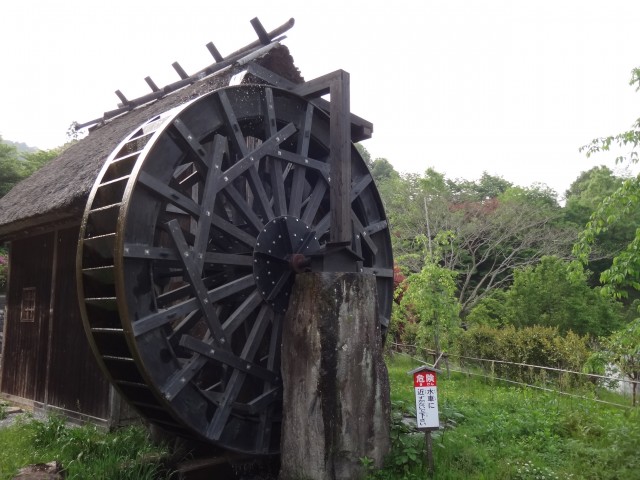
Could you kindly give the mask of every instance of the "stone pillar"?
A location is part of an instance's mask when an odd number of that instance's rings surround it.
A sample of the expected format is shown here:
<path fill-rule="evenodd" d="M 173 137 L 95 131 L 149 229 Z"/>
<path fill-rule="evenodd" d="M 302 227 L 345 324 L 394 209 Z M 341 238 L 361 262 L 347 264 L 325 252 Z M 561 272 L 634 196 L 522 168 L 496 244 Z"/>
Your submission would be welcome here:
<path fill-rule="evenodd" d="M 284 322 L 282 339 L 283 417 L 281 448 L 281 480 L 350 480 L 362 478 L 365 474 L 359 458 L 367 456 L 379 467 L 390 448 L 389 414 L 390 409 L 388 376 L 382 353 L 381 335 L 377 311 L 376 281 L 374 276 L 356 273 L 315 272 L 297 275 L 289 308 Z"/>

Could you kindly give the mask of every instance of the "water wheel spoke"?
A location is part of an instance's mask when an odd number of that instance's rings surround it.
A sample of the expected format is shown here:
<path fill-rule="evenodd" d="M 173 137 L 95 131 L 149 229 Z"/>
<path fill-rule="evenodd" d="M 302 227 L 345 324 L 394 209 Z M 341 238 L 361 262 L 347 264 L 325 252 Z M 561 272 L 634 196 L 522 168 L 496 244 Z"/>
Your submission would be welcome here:
<path fill-rule="evenodd" d="M 372 274 L 377 277 L 388 278 L 392 279 L 394 276 L 394 272 L 392 268 L 372 267 L 363 267 L 363 273 Z"/>
<path fill-rule="evenodd" d="M 211 302 L 219 302 L 233 295 L 255 286 L 255 281 L 253 275 L 250 274 L 234 279 L 210 291 L 208 297 Z"/>
<path fill-rule="evenodd" d="M 235 369 L 232 374 L 219 407 L 216 411 L 207 429 L 208 434 L 213 438 L 218 439 L 222 433 L 231 412 L 231 408 L 237 397 L 241 389 L 246 377 L 246 373 Z M 241 353 L 240 358 L 247 362 L 253 361 L 269 322 L 269 309 L 263 305 L 253 326 Z"/>
<path fill-rule="evenodd" d="M 237 370 L 271 383 L 278 383 L 280 379 L 278 374 L 252 361 L 245 360 L 229 351 L 221 349 L 186 334 L 181 337 L 180 342 L 181 346 L 193 352 L 204 356 L 210 359 L 228 366 Z"/>
<path fill-rule="evenodd" d="M 233 185 L 228 185 L 223 191 L 224 194 L 240 214 L 254 229 L 257 233 L 263 228 L 264 224 L 251 207 L 238 191 Z"/>
<path fill-rule="evenodd" d="M 260 398 L 273 394 L 273 401 L 281 401 L 282 391 L 282 386 L 274 386 L 268 382 L 264 382 L 263 395 L 254 400 L 256 403 L 255 408 L 260 411 L 259 430 L 260 433 L 258 439 L 257 450 L 261 452 L 267 452 L 270 446 L 271 432 L 274 418 L 275 405 L 272 403 L 268 404 L 263 407 L 260 403 Z M 281 344 L 280 344 L 283 315 L 277 313 L 273 316 L 267 361 L 267 368 L 273 371 L 279 371 L 280 367 Z"/>
<path fill-rule="evenodd" d="M 161 389 L 161 391 L 166 399 L 170 401 L 174 399 L 203 368 L 204 368 L 208 361 L 206 357 L 196 354 L 184 365 L 182 369 L 175 372 L 167 381 Z"/>
<path fill-rule="evenodd" d="M 192 290 L 191 286 L 184 277 L 184 270 L 181 270 L 182 274 L 180 277 L 180 284 L 172 286 L 172 288 L 167 288 L 161 293 L 157 295 L 156 302 L 159 308 L 164 308 L 173 303 L 192 296 Z M 224 271 L 203 278 L 204 285 L 209 289 L 221 283 L 226 280 Z"/>
<path fill-rule="evenodd" d="M 173 121 L 174 132 L 173 136 L 177 143 L 187 146 L 187 153 L 197 166 L 198 171 L 203 173 L 206 172 L 208 168 L 205 162 L 205 151 L 201 143 L 197 140 L 195 136 L 185 124 L 180 118 Z"/>
<path fill-rule="evenodd" d="M 352 209 L 351 213 L 351 217 L 353 224 L 353 232 L 361 238 L 367 246 L 373 255 L 377 255 L 378 249 L 374 242 L 367 233 L 356 213 Z"/>
<path fill-rule="evenodd" d="M 288 212 L 290 216 L 300 217 L 301 207 L 306 178 L 305 179 L 306 168 L 301 165 L 297 165 L 293 170 L 293 178 L 292 178 Z M 313 119 L 314 108 L 312 104 L 308 104 L 306 108 L 300 129 L 298 133 L 297 149 L 296 153 L 301 158 L 307 159 L 311 137 L 311 131 Z M 295 164 L 289 163 L 289 167 Z"/>
<path fill-rule="evenodd" d="M 236 142 L 235 147 L 240 153 L 240 159 L 231 165 L 228 169 L 221 173 L 222 185 L 230 184 L 239 177 L 258 165 L 261 159 L 267 155 L 278 156 L 279 144 L 286 140 L 296 132 L 295 126 L 289 122 L 285 127 L 268 138 L 253 150 L 249 153 L 246 144 L 242 143 L 242 148 L 239 148 L 237 142 L 244 142 L 244 137 L 240 135 L 240 139 L 234 137 Z"/>
<path fill-rule="evenodd" d="M 285 150 L 280 150 L 278 157 L 297 166 L 299 166 L 311 169 L 320 174 L 323 179 L 328 182 L 330 170 L 327 163 L 305 156 Z"/>
<path fill-rule="evenodd" d="M 288 214 L 299 218 L 301 209 L 303 192 L 306 180 L 305 175 L 306 171 L 304 167 L 296 166 L 293 170 L 293 178 L 292 176 Z"/>
<path fill-rule="evenodd" d="M 253 399 L 249 402 L 247 404 L 249 412 L 254 414 L 264 412 L 268 406 L 279 400 L 282 394 L 282 387 L 273 387 Z"/>
<path fill-rule="evenodd" d="M 230 336 L 234 333 L 237 328 L 241 326 L 255 309 L 262 304 L 262 299 L 257 290 L 254 290 L 226 319 L 222 326 L 226 333 Z"/>
<path fill-rule="evenodd" d="M 195 311 L 191 312 L 187 315 L 175 326 L 171 329 L 173 330 L 171 334 L 167 336 L 167 340 L 174 346 L 178 344 L 181 336 L 187 332 L 197 324 L 201 320 L 202 316 L 200 309 Z"/>
<path fill-rule="evenodd" d="M 150 331 L 161 327 L 184 316 L 197 309 L 198 309 L 198 305 L 194 298 L 169 307 L 165 310 L 161 310 L 151 314 L 136 321 L 132 324 L 132 332 L 135 338 Z"/>
<path fill-rule="evenodd" d="M 309 199 L 302 216 L 302 221 L 309 225 L 313 224 L 313 220 L 314 220 L 323 199 L 327 190 L 327 184 L 323 181 L 318 181 L 315 185 Z"/>
<path fill-rule="evenodd" d="M 205 182 L 201 205 L 201 211 L 198 222 L 197 231 L 195 237 L 194 250 L 197 255 L 195 264 L 201 270 L 204 260 L 202 253 L 206 251 L 209 238 L 213 212 L 211 207 L 215 201 L 216 193 L 219 180 L 219 173 L 222 163 L 223 157 L 227 152 L 227 143 L 226 138 L 220 135 L 216 135 L 214 139 L 213 152 Z"/>
<path fill-rule="evenodd" d="M 164 184 L 159 180 L 145 172 L 140 172 L 138 179 L 139 183 L 155 194 L 181 210 L 197 217 L 200 215 L 200 206 L 190 198 Z"/>
<path fill-rule="evenodd" d="M 321 218 L 315 226 L 316 234 L 319 238 L 325 235 L 329 229 L 331 220 L 331 215 L 332 214 L 328 213 Z"/>
<path fill-rule="evenodd" d="M 212 214 L 212 226 L 216 228 L 226 235 L 231 237 L 236 240 L 252 248 L 255 246 L 255 238 L 243 230 L 239 228 L 235 225 L 215 214 Z"/>
<path fill-rule="evenodd" d="M 269 136 L 273 135 L 277 129 L 277 122 L 275 110 L 274 100 L 273 93 L 273 89 L 269 87 L 265 87 L 264 92 L 263 99 L 265 103 L 265 109 L 267 113 L 265 119 L 266 121 L 265 130 Z"/>
<path fill-rule="evenodd" d="M 270 220 L 274 218 L 274 213 L 269 199 L 259 174 L 257 166 L 248 170 L 247 181 L 254 195 L 254 197 L 258 202 L 257 206 L 266 220 Z"/>
<path fill-rule="evenodd" d="M 208 291 L 201 277 L 201 273 L 198 267 L 198 261 L 189 248 L 184 238 L 179 224 L 175 219 L 166 224 L 185 268 L 188 279 L 191 284 L 197 302 L 204 315 L 205 320 L 216 342 L 223 345 L 228 341 L 223 330 L 219 319 L 209 299 Z"/>
<path fill-rule="evenodd" d="M 287 214 L 286 198 L 282 162 L 278 158 L 272 157 L 267 157 L 270 167 L 270 175 L 274 208 L 276 216 L 282 216 Z"/>
<path fill-rule="evenodd" d="M 365 232 L 370 236 L 371 236 L 381 231 L 388 229 L 388 222 L 385 220 L 381 220 L 377 222 L 375 222 L 370 224 L 365 227 Z"/>
<path fill-rule="evenodd" d="M 158 247 L 128 243 L 124 245 L 123 252 L 123 256 L 126 258 L 133 258 L 155 260 L 162 260 L 177 261 L 178 259 L 173 249 L 165 247 Z"/>
<path fill-rule="evenodd" d="M 358 179 L 352 183 L 351 187 L 350 196 L 350 201 L 353 202 L 369 185 L 373 183 L 373 179 L 370 173 L 362 176 Z"/>

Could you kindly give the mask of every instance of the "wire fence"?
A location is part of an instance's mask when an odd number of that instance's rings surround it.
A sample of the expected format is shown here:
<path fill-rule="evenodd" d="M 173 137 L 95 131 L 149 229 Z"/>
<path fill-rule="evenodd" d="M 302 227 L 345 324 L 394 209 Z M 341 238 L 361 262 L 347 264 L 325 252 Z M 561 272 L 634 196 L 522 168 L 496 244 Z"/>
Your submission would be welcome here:
<path fill-rule="evenodd" d="M 446 370 L 472 376 L 481 377 L 488 380 L 502 382 L 580 399 L 609 405 L 622 408 L 633 408 L 633 405 L 620 403 L 562 390 L 563 382 L 551 381 L 544 375 L 540 380 L 547 384 L 542 385 L 525 381 L 521 379 L 506 378 L 495 374 L 495 365 L 503 365 L 529 369 L 530 371 L 551 372 L 555 374 L 570 375 L 586 379 L 593 384 L 598 383 L 603 384 L 605 389 L 631 396 L 631 392 L 640 382 L 627 378 L 615 375 L 602 375 L 580 372 L 566 369 L 495 359 L 480 358 L 448 353 L 444 353 L 422 348 L 415 345 L 391 342 L 390 346 L 394 353 L 398 353 L 424 365 L 428 365 L 424 358 L 430 356 L 434 357 L 433 367 L 442 368 L 438 366 L 444 361 Z M 471 368 L 472 362 L 481 367 L 481 372 Z M 421 353 L 423 358 L 416 357 L 416 353 Z M 409 354 L 404 350 L 412 350 L 414 354 Z M 457 359 L 455 365 L 448 360 Z M 622 384 L 622 388 L 613 388 Z"/>

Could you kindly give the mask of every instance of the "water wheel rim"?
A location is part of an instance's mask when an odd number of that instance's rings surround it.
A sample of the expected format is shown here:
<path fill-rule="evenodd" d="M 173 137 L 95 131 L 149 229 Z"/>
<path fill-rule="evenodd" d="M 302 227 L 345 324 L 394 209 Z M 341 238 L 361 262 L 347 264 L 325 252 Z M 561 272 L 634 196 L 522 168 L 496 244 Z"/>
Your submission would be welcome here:
<path fill-rule="evenodd" d="M 99 322 L 87 312 L 91 299 L 82 291 L 83 320 L 98 360 L 124 395 L 149 419 L 179 433 L 191 435 L 232 450 L 250 453 L 277 453 L 279 446 L 280 405 L 279 336 L 283 313 L 258 285 L 255 263 L 268 252 L 256 246 L 258 237 L 272 225 L 298 221 L 314 234 L 314 251 L 327 240 L 329 227 L 328 206 L 328 117 L 304 99 L 271 87 L 243 86 L 220 89 L 153 120 L 128 138 L 105 166 L 90 197 L 83 222 L 79 252 L 78 282 L 91 288 L 87 271 L 95 269 L 83 247 L 97 243 L 92 232 L 96 201 L 107 180 L 118 182 L 113 165 L 127 161 L 126 147 L 148 136 L 130 167 L 117 208 L 111 287 L 117 303 L 118 320 L 130 358 L 139 375 L 129 380 L 123 380 L 122 367 L 115 367 L 102 340 L 98 339 Z M 362 271 L 377 274 L 382 328 L 388 324 L 393 283 L 389 232 L 381 201 L 364 162 L 352 148 L 354 250 L 363 256 Z M 142 403 L 135 392 L 138 376 L 149 390 Z"/>

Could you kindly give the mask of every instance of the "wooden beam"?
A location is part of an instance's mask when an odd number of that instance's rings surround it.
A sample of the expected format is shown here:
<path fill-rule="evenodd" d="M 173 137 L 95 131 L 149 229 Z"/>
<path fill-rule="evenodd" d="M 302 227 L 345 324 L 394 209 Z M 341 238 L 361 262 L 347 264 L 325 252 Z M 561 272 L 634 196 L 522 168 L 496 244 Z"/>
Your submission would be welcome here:
<path fill-rule="evenodd" d="M 225 59 L 224 58 L 220 53 L 213 43 L 214 42 L 210 42 L 206 44 L 207 48 L 216 62 L 221 62 Z"/>
<path fill-rule="evenodd" d="M 254 17 L 250 22 L 254 29 L 260 41 L 263 45 L 267 45 L 272 41 L 268 33 L 263 26 L 257 17 Z"/>
<path fill-rule="evenodd" d="M 190 77 L 189 76 L 186 72 L 180 65 L 177 61 L 172 63 L 172 66 L 176 72 L 177 72 L 181 79 L 187 79 Z"/>

